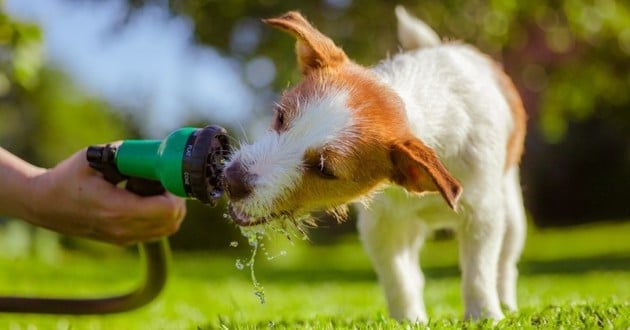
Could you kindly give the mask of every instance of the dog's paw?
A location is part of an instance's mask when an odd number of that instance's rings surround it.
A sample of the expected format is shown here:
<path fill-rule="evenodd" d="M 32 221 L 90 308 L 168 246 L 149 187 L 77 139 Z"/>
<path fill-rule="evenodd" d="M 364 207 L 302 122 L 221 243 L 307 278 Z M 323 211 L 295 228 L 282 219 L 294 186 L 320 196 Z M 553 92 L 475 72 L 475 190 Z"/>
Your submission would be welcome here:
<path fill-rule="evenodd" d="M 504 318 L 504 314 L 499 310 L 490 310 L 483 308 L 477 308 L 479 309 L 466 310 L 465 312 L 464 319 L 467 320 L 479 321 L 487 319 L 492 320 L 496 323 Z"/>
<path fill-rule="evenodd" d="M 403 322 L 409 322 L 413 323 L 424 324 L 428 323 L 428 318 L 425 311 L 421 310 L 410 310 L 403 311 L 397 311 L 391 310 L 391 317 L 398 321 Z"/>

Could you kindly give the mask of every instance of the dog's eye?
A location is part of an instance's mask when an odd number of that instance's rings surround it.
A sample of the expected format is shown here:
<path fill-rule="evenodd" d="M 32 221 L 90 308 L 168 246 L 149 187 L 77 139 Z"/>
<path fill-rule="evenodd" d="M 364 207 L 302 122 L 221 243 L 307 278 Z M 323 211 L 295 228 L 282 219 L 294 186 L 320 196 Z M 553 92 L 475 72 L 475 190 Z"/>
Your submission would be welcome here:
<path fill-rule="evenodd" d="M 284 124 L 284 113 L 282 112 L 278 112 L 277 117 L 277 122 L 279 126 L 283 126 Z"/>
<path fill-rule="evenodd" d="M 285 116 L 284 112 L 280 110 L 276 110 L 274 125 L 274 129 L 278 130 L 278 131 L 282 129 L 284 127 L 285 123 Z"/>
<path fill-rule="evenodd" d="M 330 161 L 327 161 L 327 156 L 320 151 L 311 150 L 306 153 L 304 160 L 304 169 L 314 174 L 323 179 L 337 179 L 339 178 L 333 171 L 329 165 Z"/>
<path fill-rule="evenodd" d="M 324 179 L 337 179 L 337 176 L 329 169 L 323 164 L 317 164 L 316 166 L 312 166 L 311 169 L 313 169 L 317 174 L 319 176 Z"/>

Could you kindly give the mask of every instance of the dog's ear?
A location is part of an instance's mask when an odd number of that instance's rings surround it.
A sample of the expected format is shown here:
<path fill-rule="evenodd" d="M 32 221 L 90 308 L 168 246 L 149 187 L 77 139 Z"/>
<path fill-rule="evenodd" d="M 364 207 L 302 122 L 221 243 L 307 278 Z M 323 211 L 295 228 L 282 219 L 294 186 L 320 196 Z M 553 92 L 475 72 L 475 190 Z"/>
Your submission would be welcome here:
<path fill-rule="evenodd" d="M 276 18 L 263 19 L 263 22 L 288 32 L 297 38 L 296 51 L 301 72 L 305 75 L 315 69 L 326 67 L 332 67 L 343 63 L 348 60 L 346 54 L 339 48 L 334 43 L 331 39 L 324 35 L 311 25 L 299 12 L 292 11 Z"/>
<path fill-rule="evenodd" d="M 410 191 L 419 193 L 430 191 L 438 191 L 453 210 L 457 210 L 457 202 L 462 192 L 462 188 L 460 184 L 448 171 L 439 160 L 433 150 L 425 145 L 419 140 L 414 137 L 400 141 L 394 142 L 392 146 L 390 155 L 393 165 L 392 181 Z"/>

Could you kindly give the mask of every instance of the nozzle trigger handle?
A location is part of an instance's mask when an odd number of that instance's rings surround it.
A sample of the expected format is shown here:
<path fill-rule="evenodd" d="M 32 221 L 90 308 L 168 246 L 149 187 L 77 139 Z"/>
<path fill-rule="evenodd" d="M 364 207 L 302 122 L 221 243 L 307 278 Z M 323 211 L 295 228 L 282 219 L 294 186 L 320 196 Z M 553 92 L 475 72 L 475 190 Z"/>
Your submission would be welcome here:
<path fill-rule="evenodd" d="M 127 180 L 125 188 L 127 190 L 141 196 L 150 196 L 163 194 L 166 191 L 164 187 L 159 181 L 135 177 L 130 177 L 120 173 L 115 163 L 116 147 L 109 144 L 102 146 L 91 146 L 87 148 L 86 155 L 90 167 L 103 173 L 104 179 L 109 182 L 115 185 L 122 181 Z"/>

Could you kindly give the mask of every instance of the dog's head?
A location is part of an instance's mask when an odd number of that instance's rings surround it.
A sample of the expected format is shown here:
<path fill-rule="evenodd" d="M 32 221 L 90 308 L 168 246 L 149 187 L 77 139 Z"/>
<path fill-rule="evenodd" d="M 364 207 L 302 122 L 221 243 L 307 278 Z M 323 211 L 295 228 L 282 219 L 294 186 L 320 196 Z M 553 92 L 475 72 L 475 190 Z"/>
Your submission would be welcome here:
<path fill-rule="evenodd" d="M 354 63 L 328 38 L 312 26 L 298 12 L 290 12 L 280 17 L 263 20 L 268 24 L 286 31 L 297 38 L 296 51 L 303 79 L 297 86 L 284 92 L 275 109 L 275 115 L 269 131 L 255 143 L 241 145 L 226 165 L 225 178 L 230 199 L 230 212 L 234 221 L 241 225 L 252 225 L 280 217 L 298 218 L 314 210 L 334 208 L 365 196 L 384 183 L 396 183 L 411 192 L 439 191 L 450 206 L 454 209 L 462 188 L 440 162 L 433 151 L 413 136 L 409 130 L 403 102 L 394 91 L 381 82 L 368 70 Z"/>

